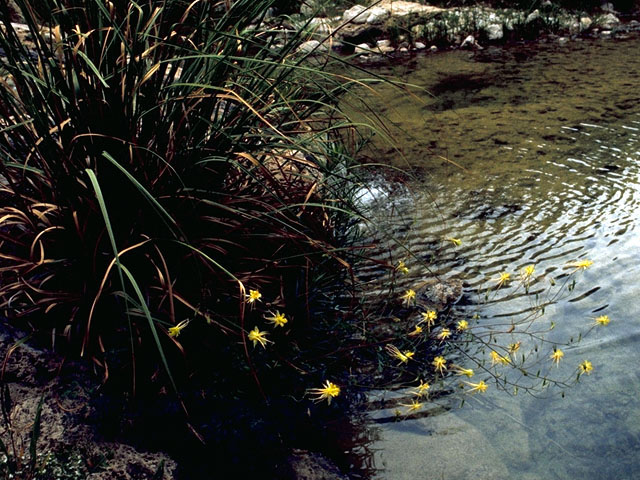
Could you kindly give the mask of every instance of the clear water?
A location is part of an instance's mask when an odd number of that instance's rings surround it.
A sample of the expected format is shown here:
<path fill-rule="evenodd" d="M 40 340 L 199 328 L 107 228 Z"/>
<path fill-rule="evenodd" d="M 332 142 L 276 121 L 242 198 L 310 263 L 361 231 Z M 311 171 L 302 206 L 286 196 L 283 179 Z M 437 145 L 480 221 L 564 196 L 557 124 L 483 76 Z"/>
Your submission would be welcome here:
<path fill-rule="evenodd" d="M 378 84 L 368 99 L 386 120 L 399 152 L 379 139 L 367 154 L 374 160 L 414 170 L 415 178 L 398 189 L 382 182 L 380 189 L 393 191 L 380 207 L 373 210 L 388 231 L 422 260 L 404 281 L 407 286 L 432 272 L 446 275 L 453 270 L 464 278 L 467 303 L 458 309 L 476 310 L 475 293 L 485 291 L 501 270 L 515 272 L 529 264 L 536 264 L 536 273 L 546 278 L 561 275 L 563 265 L 577 259 L 591 259 L 594 265 L 577 276 L 577 287 L 545 312 L 546 321 L 556 322 L 552 337 L 559 340 L 584 329 L 596 315 L 608 314 L 612 324 L 593 331 L 587 338 L 564 349 L 566 355 L 556 373 L 571 375 L 581 360 L 590 359 L 595 371 L 570 389 L 551 389 L 541 399 L 527 394 L 512 395 L 494 388 L 452 408 L 427 407 L 421 414 L 400 422 L 376 423 L 373 419 L 386 415 L 385 411 L 369 412 L 376 438 L 369 447 L 377 479 L 631 479 L 640 477 L 640 208 L 640 38 L 625 39 L 541 44 L 471 53 L 453 52 L 415 58 L 411 63 L 382 70 L 417 86 L 412 97 Z M 528 298 L 506 294 L 482 307 L 483 322 L 506 318 L 527 308 Z M 391 242 L 386 247 L 397 259 L 406 257 L 397 243 Z M 442 245 L 443 237 L 461 237 L 462 247 Z M 380 272 L 374 268 L 361 272 L 363 279 L 375 279 Z"/>

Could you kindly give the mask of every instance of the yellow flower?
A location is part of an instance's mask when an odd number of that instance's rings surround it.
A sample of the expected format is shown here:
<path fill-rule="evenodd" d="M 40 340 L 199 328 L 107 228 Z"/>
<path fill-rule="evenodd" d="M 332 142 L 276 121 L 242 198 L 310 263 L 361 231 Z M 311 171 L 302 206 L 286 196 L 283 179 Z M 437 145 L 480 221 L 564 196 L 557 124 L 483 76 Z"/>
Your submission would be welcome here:
<path fill-rule="evenodd" d="M 499 364 L 506 365 L 509 363 L 509 359 L 504 356 L 502 356 L 495 351 L 492 350 L 490 354 L 492 365 Z"/>
<path fill-rule="evenodd" d="M 522 269 L 522 274 L 523 278 L 528 279 L 534 274 L 535 270 L 535 266 L 532 264 L 533 265 L 529 265 Z"/>
<path fill-rule="evenodd" d="M 400 404 L 401 406 L 408 407 L 407 414 L 414 412 L 422 408 L 423 404 L 423 403 L 417 401 L 414 398 L 410 404 Z"/>
<path fill-rule="evenodd" d="M 443 341 L 451 336 L 451 330 L 447 328 L 442 328 L 442 330 L 435 336 L 442 341 Z"/>
<path fill-rule="evenodd" d="M 408 304 L 414 301 L 416 296 L 416 292 L 412 289 L 408 289 L 401 297 L 404 303 Z"/>
<path fill-rule="evenodd" d="M 519 349 L 521 345 L 521 342 L 519 341 L 509 345 L 508 349 L 510 354 L 515 354 Z"/>
<path fill-rule="evenodd" d="M 421 396 L 425 395 L 431 387 L 430 384 L 421 381 L 419 385 L 412 392 L 414 395 Z"/>
<path fill-rule="evenodd" d="M 420 334 L 423 330 L 421 326 L 417 325 L 416 325 L 413 331 L 408 334 L 410 336 L 415 336 Z"/>
<path fill-rule="evenodd" d="M 403 274 L 407 274 L 409 273 L 409 269 L 406 266 L 404 261 L 400 261 L 396 267 L 396 271 L 397 271 Z"/>
<path fill-rule="evenodd" d="M 585 373 L 590 374 L 593 369 L 592 363 L 590 361 L 586 360 L 580 364 L 579 369 L 579 373 L 581 374 Z"/>
<path fill-rule="evenodd" d="M 598 325 L 605 326 L 609 324 L 610 322 L 610 317 L 609 319 L 608 315 L 603 315 L 601 316 L 600 316 L 595 319 L 595 324 Z"/>
<path fill-rule="evenodd" d="M 506 284 L 510 281 L 511 274 L 507 272 L 502 272 L 499 274 L 499 278 L 495 280 L 497 283 L 497 288 L 499 288 Z"/>
<path fill-rule="evenodd" d="M 482 380 L 481 380 L 477 383 L 467 382 L 463 382 L 466 384 L 472 387 L 466 392 L 470 393 L 474 393 L 478 392 L 483 393 L 488 389 L 488 385 Z"/>
<path fill-rule="evenodd" d="M 562 358 L 563 358 L 564 354 L 562 350 L 556 348 L 550 357 L 554 363 L 556 363 L 557 366 Z"/>
<path fill-rule="evenodd" d="M 247 303 L 252 304 L 256 302 L 256 301 L 260 301 L 261 297 L 262 297 L 261 293 L 257 290 L 250 290 L 248 295 L 246 296 L 247 298 Z"/>
<path fill-rule="evenodd" d="M 567 266 L 575 268 L 577 270 L 581 269 L 585 270 L 593 264 L 593 261 L 589 260 L 583 260 L 579 261 L 568 263 Z"/>
<path fill-rule="evenodd" d="M 445 358 L 441 356 L 436 356 L 438 357 L 435 357 L 432 363 L 436 371 L 437 371 L 441 374 L 443 374 L 443 371 L 447 369 L 446 362 Z"/>
<path fill-rule="evenodd" d="M 449 241 L 455 245 L 456 246 L 460 246 L 462 243 L 461 239 L 452 237 L 449 237 L 445 239 L 445 240 Z"/>
<path fill-rule="evenodd" d="M 340 394 L 340 387 L 330 381 L 326 380 L 322 388 L 315 388 L 308 390 L 312 395 L 316 395 L 316 398 L 314 398 L 314 401 L 321 401 L 325 399 L 327 400 L 328 404 L 330 404 L 332 399 L 336 397 Z"/>
<path fill-rule="evenodd" d="M 270 342 L 266 337 L 268 332 L 263 332 L 259 330 L 257 326 L 253 330 L 248 333 L 248 339 L 253 342 L 253 346 L 255 347 L 257 343 L 260 343 L 263 348 L 266 348 L 266 343 Z"/>
<path fill-rule="evenodd" d="M 459 366 L 455 365 L 452 365 L 452 370 L 454 370 L 456 374 L 461 375 L 465 375 L 470 378 L 474 375 L 474 373 L 473 369 L 467 368 L 463 368 Z"/>
<path fill-rule="evenodd" d="M 288 321 L 284 314 L 283 314 L 278 311 L 275 311 L 277 312 L 270 317 L 265 317 L 268 321 L 272 322 L 276 327 L 280 326 L 281 327 L 285 325 Z"/>
<path fill-rule="evenodd" d="M 169 335 L 169 336 L 173 338 L 178 337 L 183 329 L 189 324 L 190 320 L 183 320 L 176 325 L 168 329 Z"/>
<path fill-rule="evenodd" d="M 461 332 L 466 330 L 469 328 L 469 324 L 468 321 L 464 320 L 460 320 L 459 322 L 458 320 L 456 327 L 457 331 Z"/>
<path fill-rule="evenodd" d="M 402 363 L 407 363 L 414 356 L 415 352 L 409 351 L 401 352 L 398 348 L 393 345 L 386 345 L 386 349 L 390 355 L 398 359 Z"/>
<path fill-rule="evenodd" d="M 436 318 L 437 320 L 437 315 L 436 311 L 432 310 L 426 312 L 422 312 L 421 314 L 423 318 L 421 322 L 423 322 L 427 324 L 428 329 L 429 329 L 434 325 Z"/>

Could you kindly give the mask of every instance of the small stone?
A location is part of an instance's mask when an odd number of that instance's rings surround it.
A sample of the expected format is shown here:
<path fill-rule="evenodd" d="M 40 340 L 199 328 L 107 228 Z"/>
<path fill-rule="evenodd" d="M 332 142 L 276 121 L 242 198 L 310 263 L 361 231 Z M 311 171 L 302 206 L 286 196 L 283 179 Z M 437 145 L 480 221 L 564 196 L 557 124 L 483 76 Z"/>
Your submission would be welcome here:
<path fill-rule="evenodd" d="M 493 41 L 501 40 L 502 39 L 504 35 L 503 28 L 502 24 L 491 24 L 486 28 L 487 36 L 488 40 Z"/>
<path fill-rule="evenodd" d="M 302 43 L 298 48 L 298 52 L 306 54 L 312 53 L 323 53 L 328 51 L 328 47 L 317 40 L 309 40 Z"/>
<path fill-rule="evenodd" d="M 569 42 L 569 39 L 566 37 L 559 37 L 558 39 L 558 43 L 563 44 Z"/>
<path fill-rule="evenodd" d="M 358 24 L 366 23 L 368 17 L 367 8 L 361 5 L 355 5 L 343 13 L 342 19 L 345 23 L 350 22 Z"/>
<path fill-rule="evenodd" d="M 357 55 L 365 55 L 371 53 L 371 49 L 369 45 L 365 43 L 363 43 L 356 46 L 354 52 Z"/>
<path fill-rule="evenodd" d="M 415 42 L 414 46 L 416 50 L 421 50 L 426 48 L 426 45 L 424 43 L 420 42 Z"/>
<path fill-rule="evenodd" d="M 470 35 L 465 38 L 463 42 L 461 43 L 460 48 L 472 48 L 477 45 L 474 36 Z"/>
<path fill-rule="evenodd" d="M 404 53 L 408 52 L 408 48 L 406 47 L 401 47 L 399 50 L 399 51 Z"/>
<path fill-rule="evenodd" d="M 619 25 L 621 20 L 612 13 L 608 13 L 597 19 L 597 24 L 604 29 L 609 30 Z"/>
<path fill-rule="evenodd" d="M 431 53 L 432 52 L 436 52 L 438 51 L 438 47 L 434 45 L 433 44 L 430 48 Z"/>
<path fill-rule="evenodd" d="M 609 2 L 605 2 L 607 3 L 603 3 L 600 8 L 603 12 L 616 13 L 615 8 L 613 4 Z"/>
<path fill-rule="evenodd" d="M 378 40 L 376 43 L 377 47 L 380 48 L 390 47 L 391 45 L 391 40 L 387 39 L 381 39 L 383 40 Z"/>
<path fill-rule="evenodd" d="M 610 30 L 605 30 L 600 33 L 601 38 L 602 37 L 608 37 L 612 36 L 612 31 Z"/>

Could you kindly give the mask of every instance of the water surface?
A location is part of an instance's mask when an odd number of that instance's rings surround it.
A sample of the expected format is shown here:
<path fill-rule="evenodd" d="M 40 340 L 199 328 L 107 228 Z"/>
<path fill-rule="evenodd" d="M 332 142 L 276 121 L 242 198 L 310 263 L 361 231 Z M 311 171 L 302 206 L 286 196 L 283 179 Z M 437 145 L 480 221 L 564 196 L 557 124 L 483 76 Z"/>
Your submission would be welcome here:
<path fill-rule="evenodd" d="M 594 317 L 607 313 L 612 320 L 609 326 L 593 330 L 586 338 L 563 349 L 566 355 L 554 374 L 570 376 L 580 362 L 589 358 L 595 371 L 570 389 L 551 389 L 541 399 L 525 394 L 514 396 L 495 388 L 467 400 L 461 408 L 439 409 L 404 421 L 374 424 L 380 436 L 371 447 L 378 479 L 567 479 L 640 478 L 640 371 L 637 366 L 640 348 L 640 209 L 640 39 L 635 37 L 613 40 L 577 41 L 562 45 L 553 42 L 477 52 L 453 52 L 415 58 L 405 65 L 381 69 L 417 86 L 411 97 L 379 84 L 368 99 L 387 121 L 399 151 L 379 140 L 366 155 L 380 162 L 414 169 L 415 178 L 399 190 L 381 182 L 379 186 L 394 192 L 373 210 L 389 239 L 379 257 L 391 252 L 395 258 L 406 258 L 406 247 L 415 257 L 406 286 L 433 272 L 446 275 L 455 270 L 465 281 L 465 299 L 459 308 L 460 314 L 482 311 L 481 323 L 517 316 L 532 305 L 529 297 L 504 293 L 485 303 L 482 294 L 501 271 L 517 272 L 526 265 L 535 264 L 539 287 L 550 278 L 562 278 L 567 262 L 590 258 L 594 265 L 577 276 L 577 287 L 545 311 L 544 321 L 556 325 L 549 338 L 560 341 L 588 328 Z M 372 267 L 361 272 L 362 278 L 373 282 L 382 272 Z M 451 236 L 463 239 L 459 248 L 442 241 Z M 373 411 L 372 420 L 385 414 Z"/>

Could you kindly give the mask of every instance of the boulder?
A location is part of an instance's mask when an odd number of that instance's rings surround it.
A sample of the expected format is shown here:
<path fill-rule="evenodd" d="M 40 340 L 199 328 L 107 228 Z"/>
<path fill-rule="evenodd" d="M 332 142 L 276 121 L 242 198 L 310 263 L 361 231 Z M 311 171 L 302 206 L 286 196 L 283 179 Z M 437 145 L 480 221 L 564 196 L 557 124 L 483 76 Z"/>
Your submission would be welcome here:
<path fill-rule="evenodd" d="M 597 19 L 597 25 L 604 29 L 610 29 L 614 28 L 620 24 L 620 19 L 611 13 L 607 13 Z"/>
<path fill-rule="evenodd" d="M 374 6 L 367 11 L 368 15 L 365 23 L 372 24 L 380 24 L 387 20 L 390 16 L 390 12 L 388 9 L 377 6 Z"/>

